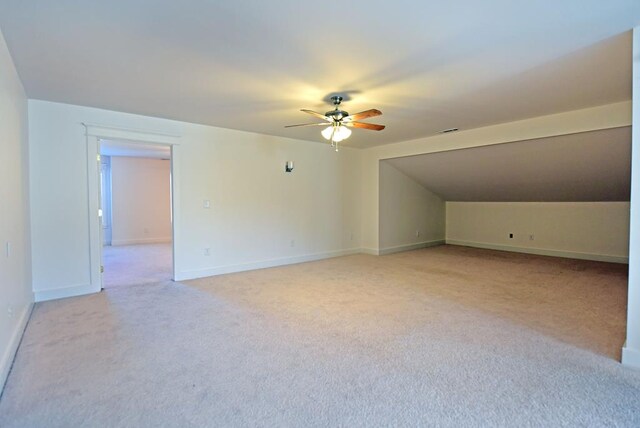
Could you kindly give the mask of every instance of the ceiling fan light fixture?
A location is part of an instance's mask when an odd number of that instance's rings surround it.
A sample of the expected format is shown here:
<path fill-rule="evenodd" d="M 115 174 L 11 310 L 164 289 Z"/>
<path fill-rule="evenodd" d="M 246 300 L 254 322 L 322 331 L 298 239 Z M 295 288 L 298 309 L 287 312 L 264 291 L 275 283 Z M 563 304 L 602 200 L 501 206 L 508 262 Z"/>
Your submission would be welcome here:
<path fill-rule="evenodd" d="M 321 133 L 324 138 L 328 140 L 330 140 L 332 135 L 334 132 L 334 126 L 328 126 L 328 127 L 322 130 Z"/>
<path fill-rule="evenodd" d="M 321 133 L 324 138 L 328 140 L 332 140 L 334 142 L 339 142 L 349 138 L 352 132 L 349 128 L 340 124 L 334 124 L 322 130 Z"/>
<path fill-rule="evenodd" d="M 378 131 L 383 130 L 386 126 L 362 122 L 360 120 L 381 115 L 383 113 L 376 109 L 371 109 L 354 114 L 351 114 L 339 108 L 343 97 L 335 95 L 330 98 L 335 106 L 334 110 L 322 114 L 308 109 L 302 109 L 301 111 L 324 121 L 319 123 L 310 123 L 295 125 L 289 125 L 285 128 L 313 126 L 327 126 L 321 132 L 322 137 L 331 142 L 331 146 L 338 150 L 338 143 L 350 137 L 352 133 L 351 127 Z"/>
<path fill-rule="evenodd" d="M 334 140 L 339 142 L 348 138 L 349 138 L 352 132 L 350 129 L 345 126 L 343 126 L 339 125 L 336 130 L 336 132 L 334 136 Z"/>

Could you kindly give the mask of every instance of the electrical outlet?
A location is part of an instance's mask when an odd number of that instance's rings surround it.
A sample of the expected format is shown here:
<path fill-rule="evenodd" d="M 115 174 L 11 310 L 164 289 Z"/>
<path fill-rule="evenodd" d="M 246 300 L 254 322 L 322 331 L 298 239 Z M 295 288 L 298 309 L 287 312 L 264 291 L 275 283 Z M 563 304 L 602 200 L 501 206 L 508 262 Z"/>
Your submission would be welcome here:
<path fill-rule="evenodd" d="M 534 240 L 534 234 L 530 234 L 529 236 L 529 240 L 532 241 Z"/>
<path fill-rule="evenodd" d="M 14 313 L 13 311 L 13 307 L 10 305 L 8 305 L 7 308 L 7 314 L 8 318 L 13 318 Z"/>
<path fill-rule="evenodd" d="M 514 238 L 514 234 L 513 233 L 509 233 L 509 239 L 513 239 Z"/>
<path fill-rule="evenodd" d="M 149 233 L 149 229 L 148 228 L 144 228 L 144 230 L 143 228 L 144 234 L 148 234 Z"/>
<path fill-rule="evenodd" d="M 418 237 L 420 236 L 420 231 L 418 230 L 415 231 L 415 236 Z"/>
<path fill-rule="evenodd" d="M 6 242 L 5 246 L 5 250 L 6 258 L 12 257 L 11 256 L 12 249 L 11 245 L 11 242 Z"/>
<path fill-rule="evenodd" d="M 290 247 L 295 247 L 295 240 L 291 240 L 290 243 Z"/>
<path fill-rule="evenodd" d="M 204 249 L 204 255 L 206 256 L 210 256 L 210 248 L 208 247 Z"/>
<path fill-rule="evenodd" d="M 203 208 L 208 209 L 210 208 L 211 204 L 210 205 L 210 200 L 203 200 Z"/>
<path fill-rule="evenodd" d="M 350 240 L 353 241 L 354 237 L 354 235 L 352 231 L 350 234 Z"/>

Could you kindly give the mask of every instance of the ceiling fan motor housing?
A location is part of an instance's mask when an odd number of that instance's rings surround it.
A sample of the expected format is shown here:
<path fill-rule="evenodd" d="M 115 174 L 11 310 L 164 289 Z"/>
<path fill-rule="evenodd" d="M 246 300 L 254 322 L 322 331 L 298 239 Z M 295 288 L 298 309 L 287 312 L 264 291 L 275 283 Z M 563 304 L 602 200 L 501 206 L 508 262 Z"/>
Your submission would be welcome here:
<path fill-rule="evenodd" d="M 325 113 L 326 116 L 331 118 L 335 121 L 340 121 L 345 117 L 349 115 L 349 113 L 343 110 L 341 110 L 336 107 L 336 109 Z"/>
<path fill-rule="evenodd" d="M 335 95 L 330 98 L 332 101 L 335 108 L 334 110 L 325 113 L 325 116 L 332 118 L 335 121 L 339 122 L 345 117 L 349 115 L 348 112 L 339 109 L 339 105 L 342 103 L 343 97 L 339 95 Z"/>

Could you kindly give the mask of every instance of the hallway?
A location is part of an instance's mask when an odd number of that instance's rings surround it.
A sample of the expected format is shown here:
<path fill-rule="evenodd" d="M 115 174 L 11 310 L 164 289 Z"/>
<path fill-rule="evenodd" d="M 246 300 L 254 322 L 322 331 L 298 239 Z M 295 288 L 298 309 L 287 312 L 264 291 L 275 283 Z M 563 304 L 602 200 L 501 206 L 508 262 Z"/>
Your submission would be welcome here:
<path fill-rule="evenodd" d="M 159 244 L 147 244 L 120 246 L 103 246 L 103 262 L 104 268 L 103 285 L 104 289 L 132 285 L 137 285 L 172 280 L 172 252 L 171 243 L 161 243 Z"/>

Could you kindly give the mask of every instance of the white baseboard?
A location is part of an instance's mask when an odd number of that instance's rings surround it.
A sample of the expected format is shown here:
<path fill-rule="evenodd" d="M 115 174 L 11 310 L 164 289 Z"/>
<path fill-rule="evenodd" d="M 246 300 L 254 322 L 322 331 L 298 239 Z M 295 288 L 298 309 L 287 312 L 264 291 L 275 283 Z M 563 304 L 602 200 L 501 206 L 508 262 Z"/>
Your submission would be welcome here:
<path fill-rule="evenodd" d="M 622 358 L 621 360 L 622 364 L 631 367 L 640 369 L 640 350 L 628 348 L 625 343 L 622 349 Z"/>
<path fill-rule="evenodd" d="M 89 294 L 99 292 L 101 288 L 100 285 L 87 284 L 85 285 L 80 285 L 60 288 L 48 290 L 34 291 L 35 301 L 39 302 L 63 298 Z"/>
<path fill-rule="evenodd" d="M 267 268 L 313 261 L 361 253 L 362 251 L 359 247 L 352 249 L 339 250 L 313 254 L 273 259 L 258 262 L 254 262 L 232 265 L 218 266 L 218 267 L 178 272 L 175 275 L 175 281 L 187 280 L 238 272 Z"/>
<path fill-rule="evenodd" d="M 414 250 L 436 246 L 445 244 L 445 240 L 434 240 L 430 241 L 426 241 L 418 243 L 400 245 L 398 246 L 388 247 L 382 248 L 378 251 L 378 255 L 384 255 L 396 253 L 401 252 Z"/>
<path fill-rule="evenodd" d="M 378 249 L 370 248 L 361 248 L 359 252 L 363 254 L 373 255 L 377 256 L 381 254 L 380 253 Z"/>
<path fill-rule="evenodd" d="M 531 254 L 547 256 L 587 260 L 628 264 L 628 257 L 620 256 L 597 254 L 557 250 L 537 248 L 519 247 L 506 245 L 485 243 L 479 242 L 447 239 L 445 244 L 496 250 Z"/>
<path fill-rule="evenodd" d="M 130 239 L 112 240 L 110 244 L 113 246 L 136 245 L 143 244 L 168 243 L 172 242 L 172 237 L 162 237 L 160 238 L 152 238 Z"/>
<path fill-rule="evenodd" d="M 0 361 L 0 393 L 2 392 L 19 345 L 24 331 L 27 325 L 32 310 L 34 305 L 33 303 L 29 303 L 22 311 L 15 328 L 12 334 L 7 347 L 4 352 Z"/>

